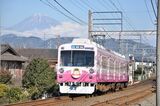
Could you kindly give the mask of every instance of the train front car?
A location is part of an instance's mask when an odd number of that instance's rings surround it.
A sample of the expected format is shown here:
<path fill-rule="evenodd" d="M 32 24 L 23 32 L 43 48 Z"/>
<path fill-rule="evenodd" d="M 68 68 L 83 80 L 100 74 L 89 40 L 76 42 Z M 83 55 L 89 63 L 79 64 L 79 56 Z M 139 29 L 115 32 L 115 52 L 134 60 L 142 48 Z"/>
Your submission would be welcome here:
<path fill-rule="evenodd" d="M 91 94 L 94 92 L 95 88 L 96 81 L 95 64 L 95 50 L 96 48 L 91 43 L 89 40 L 81 39 L 82 40 L 76 39 L 71 43 L 69 44 L 64 44 L 59 47 L 58 53 L 58 57 L 57 74 L 57 80 L 59 84 L 60 93 L 77 94 Z"/>

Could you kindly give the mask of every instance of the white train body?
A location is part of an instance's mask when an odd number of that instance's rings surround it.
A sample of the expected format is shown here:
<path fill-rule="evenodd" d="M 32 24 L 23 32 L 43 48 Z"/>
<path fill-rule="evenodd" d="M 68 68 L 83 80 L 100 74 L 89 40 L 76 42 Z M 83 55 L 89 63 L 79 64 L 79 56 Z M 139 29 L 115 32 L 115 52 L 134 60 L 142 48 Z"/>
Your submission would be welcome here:
<path fill-rule="evenodd" d="M 78 94 L 92 94 L 95 90 L 98 84 L 104 84 L 123 83 L 128 82 L 128 62 L 125 58 L 125 57 L 117 53 L 110 50 L 108 50 L 101 46 L 87 39 L 74 39 L 72 43 L 66 44 L 64 44 L 59 47 L 58 54 L 57 78 L 57 80 L 59 84 L 59 88 L 61 93 Z"/>

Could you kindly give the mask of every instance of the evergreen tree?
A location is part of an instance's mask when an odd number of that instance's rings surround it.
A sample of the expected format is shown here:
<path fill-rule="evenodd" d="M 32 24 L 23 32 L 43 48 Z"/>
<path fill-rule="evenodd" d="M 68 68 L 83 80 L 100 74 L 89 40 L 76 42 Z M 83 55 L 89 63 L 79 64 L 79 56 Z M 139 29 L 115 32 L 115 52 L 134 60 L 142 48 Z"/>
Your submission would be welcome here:
<path fill-rule="evenodd" d="M 46 60 L 38 58 L 37 59 L 33 59 L 29 65 L 27 67 L 25 73 L 24 73 L 22 82 L 24 87 L 28 89 L 34 88 L 34 92 L 33 90 L 32 95 L 33 96 L 37 98 L 52 87 L 53 85 L 54 87 L 55 81 L 55 75 L 54 70 L 52 70 L 49 66 L 49 65 Z"/>

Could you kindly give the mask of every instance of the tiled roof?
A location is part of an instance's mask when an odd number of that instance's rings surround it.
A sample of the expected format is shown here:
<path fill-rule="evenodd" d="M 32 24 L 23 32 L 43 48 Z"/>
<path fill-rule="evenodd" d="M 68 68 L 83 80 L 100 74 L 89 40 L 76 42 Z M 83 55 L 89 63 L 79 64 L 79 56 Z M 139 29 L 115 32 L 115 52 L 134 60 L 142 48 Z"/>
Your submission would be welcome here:
<path fill-rule="evenodd" d="M 2 54 L 8 50 L 10 49 L 12 53 L 18 56 L 20 55 L 8 44 L 1 44 L 0 46 L 0 50 L 1 54 Z"/>
<path fill-rule="evenodd" d="M 57 59 L 58 51 L 57 49 L 17 49 L 17 51 L 20 55 L 30 58 L 28 59 L 38 58 L 53 59 Z"/>
<path fill-rule="evenodd" d="M 13 55 L 8 55 L 4 54 L 6 55 L 1 55 L 1 58 L 0 56 L 1 60 L 10 61 L 19 61 L 24 62 L 28 59 L 27 58 Z"/>
<path fill-rule="evenodd" d="M 27 60 L 27 58 L 21 56 L 17 53 L 18 52 L 14 50 L 10 45 L 6 44 L 1 44 L 0 47 L 0 51 L 1 55 L 0 56 L 0 60 L 11 61 L 19 61 L 23 62 Z"/>

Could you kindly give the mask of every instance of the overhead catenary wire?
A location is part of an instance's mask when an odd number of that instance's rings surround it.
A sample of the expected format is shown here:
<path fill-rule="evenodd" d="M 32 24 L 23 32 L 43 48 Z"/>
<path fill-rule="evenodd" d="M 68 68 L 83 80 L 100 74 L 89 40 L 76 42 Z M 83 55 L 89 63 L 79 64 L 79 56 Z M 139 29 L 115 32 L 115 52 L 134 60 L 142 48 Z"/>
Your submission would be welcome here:
<path fill-rule="evenodd" d="M 153 3 L 153 0 L 149 0 L 151 1 L 151 5 L 156 19 L 157 19 L 156 11 Z"/>
<path fill-rule="evenodd" d="M 78 20 L 82 23 L 84 24 L 88 24 L 73 14 L 67 9 L 63 6 L 56 0 L 53 1 L 56 3 L 63 9 L 67 12 L 72 16 Z"/>
<path fill-rule="evenodd" d="M 43 0 L 39 0 L 44 4 L 57 11 L 61 14 L 68 18 L 69 19 L 79 24 L 83 24 L 79 22 L 71 17 L 67 15 L 61 11 L 51 3 L 47 0 L 45 0 L 46 2 L 43 1 Z"/>
<path fill-rule="evenodd" d="M 129 18 L 128 19 L 127 14 L 124 18 L 124 19 L 130 27 L 130 29 L 131 27 L 134 31 L 135 29 L 132 24 L 130 24 L 129 20 L 128 22 Z M 111 0 L 108 1 L 114 6 L 117 11 L 120 11 L 118 7 L 117 8 L 116 4 Z M 124 11 L 122 12 L 126 14 L 126 13 L 118 1 L 117 0 L 118 4 L 121 6 L 121 10 Z M 125 17 L 126 17 L 126 18 L 125 19 Z"/>
<path fill-rule="evenodd" d="M 152 19 L 151 15 L 149 11 L 149 8 L 148 8 L 146 0 L 144 0 L 145 4 L 149 17 L 152 24 L 154 25 L 154 21 Z"/>
<path fill-rule="evenodd" d="M 95 9 L 91 7 L 88 3 L 85 2 L 85 0 L 83 2 L 80 0 L 82 4 L 83 3 L 84 4 L 91 9 L 95 11 L 97 11 Z"/>
<path fill-rule="evenodd" d="M 80 1 L 79 3 L 81 3 L 85 5 L 85 6 L 89 8 L 93 11 L 98 11 L 96 10 L 85 1 L 82 2 L 81 0 Z M 98 16 L 97 13 L 96 15 Z"/>
<path fill-rule="evenodd" d="M 81 4 L 77 3 L 78 2 L 74 0 L 70 0 L 70 1 L 73 5 L 77 7 L 85 13 L 86 13 L 86 9 L 82 8 L 83 7 L 79 5 Z"/>
<path fill-rule="evenodd" d="M 119 11 L 119 9 L 112 0 L 109 0 L 115 8 Z M 119 1 L 117 1 L 121 9 L 124 13 L 126 13 L 124 9 L 122 7 Z M 131 29 L 135 30 L 133 26 L 128 22 L 128 24 L 133 28 Z M 126 17 L 129 19 L 127 16 Z M 126 21 L 127 21 L 127 20 L 126 19 Z"/>

